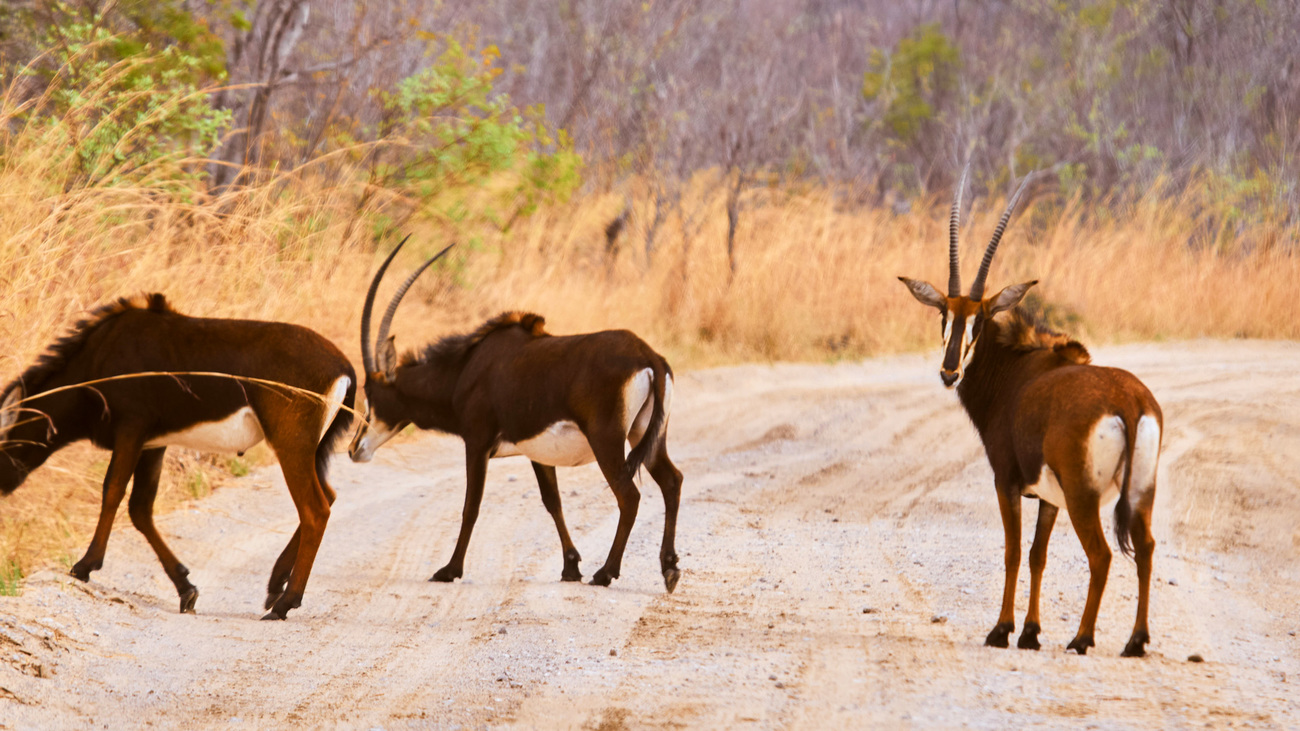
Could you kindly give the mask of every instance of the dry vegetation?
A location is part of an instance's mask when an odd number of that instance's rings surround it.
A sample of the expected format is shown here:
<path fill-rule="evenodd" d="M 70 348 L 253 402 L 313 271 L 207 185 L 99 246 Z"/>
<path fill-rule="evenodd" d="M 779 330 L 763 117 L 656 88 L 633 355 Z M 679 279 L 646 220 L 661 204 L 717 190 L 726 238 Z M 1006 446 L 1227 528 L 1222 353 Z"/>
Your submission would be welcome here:
<path fill-rule="evenodd" d="M 933 323 L 893 279 L 901 273 L 943 281 L 946 215 L 939 205 L 899 216 L 879 209 L 839 210 L 832 192 L 816 191 L 772 197 L 749 212 L 738 235 L 737 274 L 729 283 L 722 201 L 700 202 L 696 226 L 668 225 L 650 262 L 639 248 L 635 226 L 614 258 L 607 256 L 604 227 L 622 208 L 623 198 L 597 195 L 543 209 L 507 234 L 496 233 L 461 248 L 451 265 L 418 286 L 396 323 L 400 346 L 410 347 L 508 308 L 541 311 L 558 334 L 622 326 L 639 332 L 682 368 L 748 360 L 807 360 L 860 357 L 932 345 Z M 0 378 L 9 381 L 84 310 L 113 296 L 147 290 L 165 291 L 182 311 L 196 315 L 282 319 L 315 327 L 356 358 L 359 304 L 380 251 L 344 237 L 348 220 L 331 191 L 310 180 L 197 203 L 179 203 L 156 191 L 84 190 L 68 194 L 43 189 L 37 170 L 7 169 L 0 180 L 0 256 L 9 272 L 0 295 L 0 342 L 7 343 Z M 1153 197 L 1112 218 L 1091 218 L 1081 205 L 1053 211 L 1043 201 L 1015 224 L 993 273 L 993 285 L 1037 277 L 1049 319 L 1090 341 L 1211 337 L 1296 338 L 1300 307 L 1290 288 L 1300 277 L 1300 262 L 1275 226 L 1241 230 L 1229 239 L 1197 219 L 1195 201 Z M 27 570 L 50 560 L 75 561 L 93 525 L 106 456 L 84 446 L 61 455 L 1 505 L 0 553 Z M 199 497 L 233 465 L 226 459 L 200 460 L 176 456 L 164 488 L 165 505 Z M 966 228 L 966 261 L 972 267 L 1001 205 L 979 200 Z M 415 225 L 416 250 L 398 263 L 403 269 L 453 236 L 445 228 Z"/>
<path fill-rule="evenodd" d="M 462 246 L 408 298 L 395 329 L 401 348 L 471 326 L 505 308 L 540 311 L 557 333 L 620 327 L 637 331 L 682 368 L 745 361 L 855 358 L 932 345 L 935 322 L 894 280 L 901 274 L 943 282 L 947 201 L 925 197 L 946 186 L 956 154 L 981 139 L 965 239 L 971 269 L 1002 205 L 981 195 L 1034 166 L 1051 170 L 1004 243 L 991 284 L 1040 278 L 1037 303 L 1051 323 L 1090 342 L 1199 337 L 1293 338 L 1300 334 L 1298 230 L 1289 173 L 1260 152 L 1250 173 L 1195 162 L 1165 166 L 1187 141 L 1152 137 L 1126 173 L 1102 180 L 1125 125 L 1103 134 L 1033 110 L 1060 106 L 1040 93 L 957 94 L 955 85 L 921 105 L 925 133 L 903 147 L 872 120 L 890 117 L 884 96 L 857 90 L 857 78 L 872 80 L 877 48 L 904 60 L 925 50 L 946 59 L 961 44 L 974 70 L 1001 56 L 986 34 L 940 32 L 894 12 L 878 27 L 775 2 L 805 21 L 729 35 L 713 31 L 728 15 L 701 3 L 677 2 L 672 13 L 586 2 L 572 18 L 555 15 L 545 3 L 502 1 L 577 30 L 527 42 L 538 22 L 497 45 L 461 45 L 396 19 L 411 3 L 355 17 L 354 49 L 342 41 L 343 15 L 283 37 L 269 31 L 281 21 L 307 22 L 307 0 L 261 4 L 249 27 L 208 17 L 229 44 L 189 48 L 186 55 L 147 19 L 153 4 L 75 4 L 85 26 L 72 26 L 53 3 L 50 17 L 0 10 L 0 48 L 29 65 L 4 67 L 6 88 L 0 96 L 0 382 L 6 383 L 82 313 L 109 298 L 144 291 L 164 291 L 181 312 L 204 316 L 279 319 L 315 327 L 356 359 L 359 306 L 373 266 L 400 233 L 415 234 L 398 270 L 456 239 Z M 97 509 L 105 455 L 79 447 L 66 451 L 0 506 L 0 592 L 14 572 L 80 553 Z M 1073 11 L 1019 16 L 1054 31 L 1042 37 L 1089 37 L 1093 65 L 1110 58 L 1111 42 L 1131 19 L 1158 45 L 1163 10 L 1141 9 L 1096 21 Z M 239 463 L 174 456 L 163 489 L 164 506 L 201 496 Z M 804 92 L 806 65 L 779 62 L 748 82 L 725 68 L 748 65 L 770 47 L 815 55 L 816 85 L 835 91 L 830 102 Z M 1254 33 L 1197 9 L 1185 33 L 1212 31 L 1242 44 Z M 245 67 L 273 50 L 295 82 L 275 85 Z M 496 82 L 520 98 L 571 111 L 548 123 L 545 110 L 516 108 L 493 90 Z M 967 129 L 960 99 L 991 99 L 978 127 Z M 1166 74 L 1201 68 L 1189 55 L 1141 82 L 1159 90 Z M 1098 99 L 1140 99 L 1114 78 L 1093 91 Z M 1267 77 L 1262 98 L 1282 109 L 1295 95 Z M 588 192 L 560 203 L 577 184 L 577 149 L 587 161 Z M 1047 63 L 1042 88 L 1063 88 L 1066 66 Z M 323 67 L 296 49 L 299 41 L 339 56 Z M 854 42 L 795 43 L 775 28 Z M 122 51 L 126 38 L 157 44 L 168 52 Z M 413 37 L 357 39 L 390 27 L 407 28 Z M 627 225 L 612 243 L 605 229 L 627 209 Z M 1212 125 L 1188 139 L 1233 138 Z M 1033 129 L 997 123 L 1009 109 Z M 523 48 L 543 54 L 532 68 L 521 64 Z M 1026 139 L 1060 156 L 1029 155 Z M 640 68 L 658 68 L 665 78 L 646 81 Z M 842 62 L 855 81 L 835 85 Z M 978 23 L 997 26 L 1000 16 L 983 12 Z M 699 94 L 699 79 L 726 93 Z M 1285 118 L 1261 107 L 1250 118 Z M 573 131 L 574 148 L 551 125 Z M 1227 115 L 1221 125 L 1255 128 Z M 739 97 L 754 110 L 722 103 Z M 1057 140 L 1062 129 L 1084 140 Z M 224 89 L 201 85 L 226 77 Z"/>

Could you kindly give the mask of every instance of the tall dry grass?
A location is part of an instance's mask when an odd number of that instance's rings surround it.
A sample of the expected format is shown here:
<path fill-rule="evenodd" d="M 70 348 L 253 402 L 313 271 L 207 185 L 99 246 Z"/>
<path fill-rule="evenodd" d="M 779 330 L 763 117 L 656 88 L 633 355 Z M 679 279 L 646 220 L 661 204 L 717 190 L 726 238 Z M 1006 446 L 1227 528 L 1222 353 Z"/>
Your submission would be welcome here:
<path fill-rule="evenodd" d="M 414 242 L 393 270 L 402 273 L 453 238 L 464 242 L 449 263 L 417 284 L 394 325 L 400 347 L 415 347 L 437 336 L 468 328 L 504 308 L 542 312 L 556 334 L 625 327 L 639 333 L 681 368 L 745 361 L 855 358 L 932 346 L 937 335 L 932 313 L 915 303 L 894 277 L 901 274 L 945 283 L 946 211 L 938 204 L 900 215 L 879 209 L 844 209 L 834 191 L 771 192 L 744 211 L 737 239 L 737 270 L 732 277 L 725 253 L 726 212 L 701 182 L 684 199 L 689 222 L 669 218 L 651 258 L 642 251 L 649 201 L 634 194 L 632 223 L 614 257 L 607 256 L 604 228 L 626 205 L 623 195 L 591 195 L 540 210 L 508 231 L 458 230 L 455 222 L 426 218 L 410 226 Z M 389 200 L 359 211 L 350 172 L 291 171 L 245 190 L 214 197 L 158 185 L 75 187 L 47 162 L 59 157 L 38 140 L 24 147 L 9 140 L 0 175 L 0 380 L 7 383 L 82 312 L 112 297 L 142 291 L 164 291 L 180 311 L 201 316 L 276 319 L 300 323 L 324 333 L 358 361 L 359 310 L 369 275 L 392 241 L 372 242 L 373 217 L 404 202 Z M 1296 338 L 1300 333 L 1300 300 L 1291 293 L 1300 271 L 1295 229 L 1260 222 L 1227 232 L 1213 221 L 1206 201 L 1162 192 L 1101 214 L 1082 205 L 1040 206 L 1014 223 L 992 268 L 990 288 L 1036 277 L 1049 314 L 1087 341 L 1213 337 Z M 61 454 L 0 505 L 0 560 L 28 570 L 56 559 L 70 563 L 81 554 L 97 513 L 105 456 L 84 446 Z M 163 508 L 200 496 L 228 463 L 176 457 L 161 489 Z M 966 275 L 969 279 L 1002 205 L 978 200 L 964 227 Z"/>

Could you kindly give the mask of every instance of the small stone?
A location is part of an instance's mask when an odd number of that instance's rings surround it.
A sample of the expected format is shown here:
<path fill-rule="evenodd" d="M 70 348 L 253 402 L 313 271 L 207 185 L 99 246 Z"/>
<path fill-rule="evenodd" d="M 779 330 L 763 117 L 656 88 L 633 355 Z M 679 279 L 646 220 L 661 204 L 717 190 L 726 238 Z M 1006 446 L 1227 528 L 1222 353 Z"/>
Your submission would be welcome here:
<path fill-rule="evenodd" d="M 779 689 L 783 689 L 785 688 L 785 684 L 781 682 L 775 682 L 774 687 Z"/>
<path fill-rule="evenodd" d="M 509 482 L 513 482 L 517 481 L 517 477 L 512 474 L 507 476 L 507 481 Z"/>
<path fill-rule="evenodd" d="M 773 681 L 777 681 L 777 676 L 773 674 L 769 675 L 768 679 Z"/>
<path fill-rule="evenodd" d="M 930 620 L 932 624 L 941 624 L 946 623 L 948 617 L 941 615 L 933 615 Z"/>
<path fill-rule="evenodd" d="M 507 630 L 504 626 L 498 630 L 497 634 L 501 635 L 505 635 L 508 634 Z"/>
<path fill-rule="evenodd" d="M 609 654 L 609 656 L 614 657 L 612 656 L 617 656 L 617 652 L 616 649 L 610 649 Z"/>
<path fill-rule="evenodd" d="M 1188 662 L 1196 663 L 1200 663 L 1204 662 L 1204 658 L 1199 654 L 1192 654 L 1187 657 Z"/>
<path fill-rule="evenodd" d="M 1168 580 L 1168 584 L 1172 586 L 1178 586 L 1178 582 L 1176 578 L 1171 578 L 1169 579 Z"/>
<path fill-rule="evenodd" d="M 871 607 L 866 607 L 862 609 L 862 614 L 873 614 L 878 612 L 878 609 Z"/>

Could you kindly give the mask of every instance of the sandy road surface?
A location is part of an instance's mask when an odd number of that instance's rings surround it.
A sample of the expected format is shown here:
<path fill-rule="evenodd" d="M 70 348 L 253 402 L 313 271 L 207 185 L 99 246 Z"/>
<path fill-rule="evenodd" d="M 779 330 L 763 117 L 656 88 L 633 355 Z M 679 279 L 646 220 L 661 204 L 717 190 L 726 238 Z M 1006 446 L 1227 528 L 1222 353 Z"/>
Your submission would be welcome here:
<path fill-rule="evenodd" d="M 197 616 L 177 615 L 173 590 L 144 542 L 121 515 L 104 568 L 87 586 L 53 572 L 31 578 L 22 597 L 0 599 L 0 727 L 263 727 L 285 724 L 354 727 L 679 728 L 683 727 L 826 728 L 892 726 L 1300 727 L 1300 345 L 1210 342 L 1101 349 L 1096 361 L 1130 368 L 1148 383 L 1164 407 L 1168 427 L 1156 511 L 1157 550 L 1149 657 L 1135 661 L 1117 657 L 1131 630 L 1136 581 L 1131 561 L 1115 560 L 1092 655 L 1065 654 L 1083 605 L 1088 570 L 1068 520 L 1058 521 L 1045 583 L 1043 651 L 994 650 L 981 646 L 997 615 L 1002 539 L 989 471 L 972 428 L 936 376 L 936 356 L 912 356 L 833 366 L 748 366 L 679 375 L 669 446 L 686 479 L 678 543 L 684 574 L 676 594 L 664 595 L 656 559 L 664 512 L 657 488 L 648 481 L 621 578 L 611 589 L 561 583 L 559 544 L 523 458 L 494 461 L 463 581 L 447 586 L 424 581 L 449 556 L 458 526 L 464 478 L 458 441 L 426 435 L 384 450 L 370 466 L 336 462 L 337 504 L 302 607 L 285 623 L 257 621 L 269 566 L 293 528 L 293 511 L 277 470 L 270 467 L 163 521 L 164 531 L 202 590 Z M 559 472 L 566 513 L 588 575 L 602 563 L 616 524 L 615 502 L 593 466 Z"/>

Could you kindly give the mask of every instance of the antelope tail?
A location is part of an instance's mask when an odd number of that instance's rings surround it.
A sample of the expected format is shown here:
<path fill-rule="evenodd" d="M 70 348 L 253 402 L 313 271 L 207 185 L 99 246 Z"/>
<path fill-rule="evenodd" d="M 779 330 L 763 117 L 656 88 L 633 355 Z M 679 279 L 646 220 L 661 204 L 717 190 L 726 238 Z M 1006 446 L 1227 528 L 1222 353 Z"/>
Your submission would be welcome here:
<path fill-rule="evenodd" d="M 1137 434 L 1137 424 L 1126 417 L 1122 417 L 1125 429 L 1125 444 L 1124 469 L 1120 492 L 1115 508 L 1115 527 L 1117 544 L 1122 554 L 1130 557 L 1134 556 L 1130 533 L 1130 523 L 1132 515 L 1132 509 L 1129 499 Z"/>
<path fill-rule="evenodd" d="M 633 479 L 647 457 L 655 450 L 663 439 L 666 423 L 665 395 L 667 378 L 672 374 L 666 362 L 660 360 L 654 367 L 652 390 L 654 401 L 650 420 L 645 433 L 640 442 L 630 451 L 624 467 L 624 474 L 629 479 Z"/>

